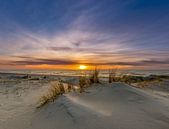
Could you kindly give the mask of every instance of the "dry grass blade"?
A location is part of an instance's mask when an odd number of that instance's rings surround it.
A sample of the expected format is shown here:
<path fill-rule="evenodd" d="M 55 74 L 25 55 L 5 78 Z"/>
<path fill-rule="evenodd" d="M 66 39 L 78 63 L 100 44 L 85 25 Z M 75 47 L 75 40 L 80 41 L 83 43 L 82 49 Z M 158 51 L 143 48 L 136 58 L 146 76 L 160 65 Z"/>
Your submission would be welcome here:
<path fill-rule="evenodd" d="M 116 80 L 116 76 L 117 68 L 113 69 L 110 69 L 109 72 L 109 83 L 115 82 Z"/>
<path fill-rule="evenodd" d="M 92 72 L 89 79 L 90 80 L 90 84 L 96 83 L 100 83 L 99 78 L 99 74 L 100 70 L 96 67 L 95 68 Z"/>
<path fill-rule="evenodd" d="M 80 76 L 79 78 L 79 82 L 80 92 L 83 92 L 85 87 L 87 87 L 89 85 L 89 81 L 87 77 L 85 76 Z"/>
<path fill-rule="evenodd" d="M 45 105 L 50 102 L 55 100 L 58 96 L 64 94 L 65 93 L 65 89 L 63 83 L 59 81 L 56 81 L 51 83 L 51 87 L 49 89 L 47 94 L 42 96 L 39 101 L 39 105 L 36 107 L 39 108 Z"/>

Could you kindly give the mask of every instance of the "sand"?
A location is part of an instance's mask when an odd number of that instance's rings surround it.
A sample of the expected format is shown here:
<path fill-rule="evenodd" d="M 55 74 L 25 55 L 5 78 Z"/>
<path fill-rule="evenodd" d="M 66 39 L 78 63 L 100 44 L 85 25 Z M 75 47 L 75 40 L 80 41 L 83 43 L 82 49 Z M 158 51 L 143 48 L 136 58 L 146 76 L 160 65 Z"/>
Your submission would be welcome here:
<path fill-rule="evenodd" d="M 36 109 L 36 103 L 39 96 L 45 92 L 48 86 L 48 82 L 31 81 L 32 84 L 22 93 L 17 97 L 17 95 L 11 94 L 16 92 L 9 93 L 7 98 L 2 98 L 7 94 L 1 93 L 0 95 L 1 99 L 0 114 L 0 129 L 169 129 L 169 99 L 165 97 L 161 97 L 154 94 L 141 89 L 134 88 L 123 83 L 103 84 L 96 84 L 92 87 L 86 89 L 86 92 L 80 93 L 73 93 L 66 94 L 60 97 L 52 103 L 45 106 L 40 109 Z M 22 83 L 17 84 L 17 86 L 27 84 L 23 81 Z M 35 87 L 38 83 L 40 85 Z"/>

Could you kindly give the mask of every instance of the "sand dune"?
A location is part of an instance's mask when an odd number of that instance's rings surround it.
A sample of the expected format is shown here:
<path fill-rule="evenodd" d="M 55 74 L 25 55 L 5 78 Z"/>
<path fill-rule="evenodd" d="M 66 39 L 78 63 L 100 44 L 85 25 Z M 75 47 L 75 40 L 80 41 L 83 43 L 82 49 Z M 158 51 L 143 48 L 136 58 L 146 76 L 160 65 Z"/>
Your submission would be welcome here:
<path fill-rule="evenodd" d="M 153 95 L 147 94 L 140 90 L 128 86 L 122 83 L 116 83 L 109 85 L 105 86 L 105 85 L 94 87 L 88 88 L 86 92 L 82 93 L 83 94 L 73 93 L 67 94 L 61 97 L 53 103 L 47 105 L 41 109 L 37 110 L 28 110 L 23 113 L 15 118 L 10 119 L 7 121 L 2 123 L 0 127 L 2 129 L 168 129 L 169 125 L 169 105 L 167 100 L 159 99 L 155 98 Z"/>

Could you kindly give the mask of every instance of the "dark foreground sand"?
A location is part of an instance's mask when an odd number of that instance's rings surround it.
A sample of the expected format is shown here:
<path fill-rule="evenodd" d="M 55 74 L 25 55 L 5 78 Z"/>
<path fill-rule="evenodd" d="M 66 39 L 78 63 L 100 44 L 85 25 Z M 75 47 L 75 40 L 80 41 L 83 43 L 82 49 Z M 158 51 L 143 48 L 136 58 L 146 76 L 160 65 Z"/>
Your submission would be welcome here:
<path fill-rule="evenodd" d="M 61 97 L 53 103 L 47 105 L 41 109 L 36 110 L 33 108 L 28 109 L 21 113 L 15 118 L 11 118 L 5 121 L 0 123 L 0 129 L 169 129 L 169 102 L 168 98 L 161 98 L 147 93 L 139 89 L 133 88 L 126 85 L 122 83 L 113 83 L 115 84 L 105 85 L 101 84 L 93 87 L 88 88 L 85 93 L 73 93 L 67 94 Z"/>

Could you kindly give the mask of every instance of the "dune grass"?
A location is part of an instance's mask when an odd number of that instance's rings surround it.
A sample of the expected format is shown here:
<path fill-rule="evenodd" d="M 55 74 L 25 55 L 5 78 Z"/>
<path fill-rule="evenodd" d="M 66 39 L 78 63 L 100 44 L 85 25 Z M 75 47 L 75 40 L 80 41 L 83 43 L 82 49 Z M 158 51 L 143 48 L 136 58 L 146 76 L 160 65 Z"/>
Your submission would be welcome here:
<path fill-rule="evenodd" d="M 47 94 L 44 95 L 40 97 L 39 101 L 39 105 L 36 107 L 39 108 L 45 105 L 50 102 L 54 101 L 58 96 L 64 94 L 65 93 L 65 89 L 63 83 L 59 81 L 54 81 L 56 82 L 52 82 L 50 88 L 48 90 Z M 70 87 L 69 85 L 69 89 L 70 91 Z"/>
<path fill-rule="evenodd" d="M 86 74 L 83 75 L 79 77 L 79 83 L 80 93 L 84 91 L 85 88 L 90 86 L 91 85 L 95 83 L 100 83 L 99 76 L 100 69 L 99 71 L 99 69 L 95 67 L 95 68 L 92 72 L 91 70 L 91 74 L 90 72 L 88 76 L 86 76 Z"/>
<path fill-rule="evenodd" d="M 86 87 L 90 85 L 89 82 L 89 78 L 86 76 L 80 76 L 79 79 L 79 87 L 80 89 L 79 90 L 81 94 L 84 90 L 85 88 Z"/>
<path fill-rule="evenodd" d="M 83 74 L 83 75 L 79 77 L 79 85 L 74 85 L 74 86 L 68 83 L 65 83 L 61 80 L 52 82 L 48 91 L 45 95 L 41 96 L 38 102 L 39 103 L 37 107 L 37 108 L 41 108 L 42 107 L 50 102 L 52 102 L 61 95 L 72 91 L 72 90 L 76 92 L 80 92 L 80 93 L 85 91 L 85 87 L 86 88 L 90 86 L 95 83 L 100 83 L 99 76 L 100 69 L 96 68 L 88 74 L 90 75 Z M 139 83 L 140 83 L 141 86 L 139 87 L 145 87 L 147 82 L 160 81 L 163 79 L 168 79 L 169 77 L 169 76 L 163 76 L 151 75 L 146 77 L 142 76 L 135 76 L 127 75 L 117 76 L 116 73 L 117 69 L 111 69 L 113 70 L 109 70 L 109 74 L 108 81 L 109 83 L 116 82 L 123 82 L 128 84 Z"/>
<path fill-rule="evenodd" d="M 100 71 L 96 66 L 95 68 L 89 76 L 90 84 L 96 83 L 100 83 L 99 76 Z"/>
<path fill-rule="evenodd" d="M 117 80 L 116 77 L 116 73 L 117 69 L 109 69 L 109 75 L 108 79 L 109 83 L 115 82 Z"/>

